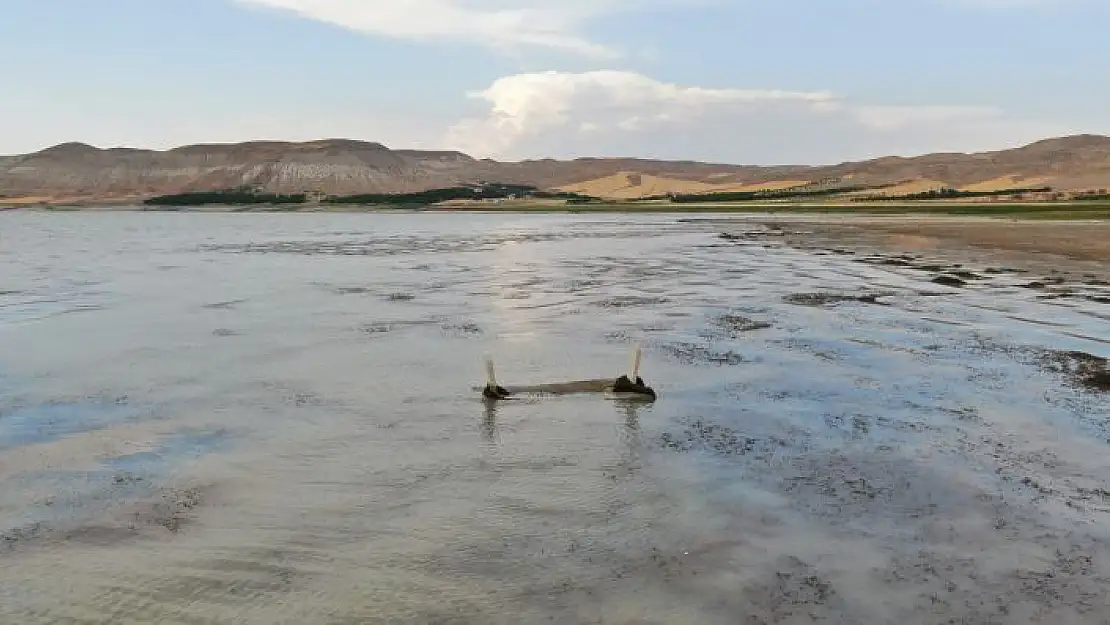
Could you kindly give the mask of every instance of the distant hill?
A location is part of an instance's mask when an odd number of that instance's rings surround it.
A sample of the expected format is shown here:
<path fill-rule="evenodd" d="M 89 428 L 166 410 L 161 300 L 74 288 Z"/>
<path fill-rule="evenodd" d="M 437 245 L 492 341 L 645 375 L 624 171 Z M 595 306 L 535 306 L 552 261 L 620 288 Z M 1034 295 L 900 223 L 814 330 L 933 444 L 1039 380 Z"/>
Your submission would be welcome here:
<path fill-rule="evenodd" d="M 614 199 L 631 199 L 663 195 L 831 186 L 882 188 L 875 193 L 888 194 L 942 188 L 988 191 L 1010 188 L 1052 187 L 1056 192 L 1110 190 L 1110 136 L 1081 135 L 1049 139 L 1014 149 L 973 154 L 941 153 L 908 158 L 892 157 L 827 166 L 755 166 L 618 158 L 502 162 L 476 159 L 460 152 L 395 150 L 380 144 L 339 138 L 301 143 L 262 141 L 233 144 L 190 145 L 164 151 L 119 148 L 103 149 L 80 143 L 61 144 L 30 154 L 0 157 L 0 194 L 9 202 L 118 201 L 138 200 L 158 195 L 248 187 L 267 193 L 338 195 L 407 193 L 486 182 L 526 185 Z"/>

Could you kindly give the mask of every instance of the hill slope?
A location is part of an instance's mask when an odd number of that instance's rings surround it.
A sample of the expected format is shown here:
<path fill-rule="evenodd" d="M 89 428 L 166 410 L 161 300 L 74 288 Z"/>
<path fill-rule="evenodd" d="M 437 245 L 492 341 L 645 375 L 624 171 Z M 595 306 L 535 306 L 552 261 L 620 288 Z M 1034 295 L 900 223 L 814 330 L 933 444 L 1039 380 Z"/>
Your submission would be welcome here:
<path fill-rule="evenodd" d="M 1043 140 L 1020 148 L 975 154 L 941 153 L 910 158 L 892 157 L 827 166 L 782 166 L 766 167 L 618 158 L 607 159 L 539 160 L 508 163 L 476 159 L 462 153 L 390 149 L 378 143 L 336 139 L 297 143 L 263 141 L 234 144 L 191 145 L 163 151 L 122 148 L 102 149 L 79 143 L 62 144 L 31 154 L 0 157 L 0 196 L 40 201 L 89 200 L 115 200 L 189 191 L 218 190 L 246 185 L 274 193 L 309 192 L 337 195 L 364 193 L 404 193 L 482 181 L 532 185 L 547 189 L 566 189 L 613 198 L 632 198 L 671 193 L 748 190 L 809 185 L 848 184 L 856 186 L 901 185 L 917 186 L 938 184 L 969 189 L 1048 185 L 1060 191 L 1110 188 L 1110 136 L 1083 135 Z"/>

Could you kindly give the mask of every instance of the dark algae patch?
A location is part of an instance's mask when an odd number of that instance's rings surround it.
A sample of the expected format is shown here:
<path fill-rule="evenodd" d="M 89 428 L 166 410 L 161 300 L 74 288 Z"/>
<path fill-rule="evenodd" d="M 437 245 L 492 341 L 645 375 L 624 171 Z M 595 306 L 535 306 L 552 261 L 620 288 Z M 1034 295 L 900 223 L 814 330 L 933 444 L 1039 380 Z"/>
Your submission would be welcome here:
<path fill-rule="evenodd" d="M 203 308 L 211 310 L 232 310 L 238 305 L 246 302 L 246 299 L 237 299 L 233 300 L 221 301 L 203 305 Z"/>
<path fill-rule="evenodd" d="M 980 339 L 979 343 L 970 346 L 973 352 L 1003 354 L 1026 366 L 1035 366 L 1048 373 L 1062 377 L 1070 386 L 1096 392 L 1110 392 L 1110 359 L 1085 352 L 1073 350 L 1054 350 L 1024 345 L 1009 345 Z"/>
<path fill-rule="evenodd" d="M 1110 362 L 1105 358 L 1078 351 L 1048 351 L 1040 359 L 1041 364 L 1046 370 L 1066 377 L 1072 385 L 1099 392 L 1110 392 Z"/>
<path fill-rule="evenodd" d="M 738 365 L 747 362 L 744 356 L 731 350 L 717 350 L 708 345 L 693 343 L 670 343 L 660 347 L 670 357 L 682 363 L 689 364 Z"/>
<path fill-rule="evenodd" d="M 112 547 L 129 541 L 146 538 L 157 538 L 163 529 L 176 534 L 192 521 L 197 508 L 203 503 L 203 493 L 199 488 L 184 489 L 164 489 L 153 499 L 123 503 L 115 511 L 83 521 L 56 523 L 38 521 L 0 531 L 0 553 L 47 544 L 60 545 L 67 544 L 104 547 Z M 120 474 L 113 478 L 114 485 L 119 486 L 142 479 L 128 474 Z"/>
<path fill-rule="evenodd" d="M 365 287 L 336 287 L 332 290 L 337 294 L 342 295 L 356 295 L 369 294 L 373 292 L 372 289 Z"/>
<path fill-rule="evenodd" d="M 482 328 L 474 322 L 466 320 L 460 321 L 451 321 L 442 323 L 440 328 L 448 335 L 458 337 L 469 337 L 482 334 L 483 332 Z"/>
<path fill-rule="evenodd" d="M 160 501 L 155 502 L 147 515 L 135 513 L 135 522 L 142 521 L 159 525 L 170 531 L 175 533 L 179 531 L 183 525 L 189 521 L 191 511 L 202 503 L 202 497 L 200 491 L 195 489 L 178 490 L 164 493 Z"/>
<path fill-rule="evenodd" d="M 845 603 L 837 593 L 831 581 L 823 577 L 814 566 L 791 554 L 779 558 L 760 581 L 743 590 L 743 594 L 750 611 L 746 619 L 737 622 L 755 625 L 778 623 L 824 622 L 843 623 L 836 617 L 847 609 Z"/>
<path fill-rule="evenodd" d="M 660 297 L 626 296 L 617 296 L 597 301 L 595 305 L 602 308 L 617 309 L 640 306 L 646 306 L 666 303 L 667 299 Z"/>
<path fill-rule="evenodd" d="M 716 319 L 715 325 L 723 332 L 729 335 L 737 335 L 758 330 L 767 329 L 773 327 L 770 323 L 749 318 L 744 316 L 733 314 L 726 314 Z"/>
<path fill-rule="evenodd" d="M 932 282 L 939 285 L 953 287 L 957 288 L 965 286 L 966 282 L 962 279 L 958 277 L 947 275 L 941 275 L 932 279 Z"/>
<path fill-rule="evenodd" d="M 829 293 L 799 293 L 784 296 L 783 301 L 791 304 L 816 307 L 829 306 L 850 302 L 883 305 L 883 303 L 878 301 L 880 294 L 858 294 L 860 295 Z"/>
<path fill-rule="evenodd" d="M 951 275 L 964 280 L 973 280 L 982 279 L 982 277 L 970 271 L 964 270 L 956 270 L 947 272 Z"/>
<path fill-rule="evenodd" d="M 669 432 L 662 433 L 660 437 L 660 443 L 663 448 L 680 452 L 687 452 L 699 449 L 709 450 L 717 454 L 726 456 L 741 455 L 754 451 L 758 442 L 756 439 L 744 435 L 728 427 L 698 419 L 686 423 L 682 431 L 673 433 Z"/>

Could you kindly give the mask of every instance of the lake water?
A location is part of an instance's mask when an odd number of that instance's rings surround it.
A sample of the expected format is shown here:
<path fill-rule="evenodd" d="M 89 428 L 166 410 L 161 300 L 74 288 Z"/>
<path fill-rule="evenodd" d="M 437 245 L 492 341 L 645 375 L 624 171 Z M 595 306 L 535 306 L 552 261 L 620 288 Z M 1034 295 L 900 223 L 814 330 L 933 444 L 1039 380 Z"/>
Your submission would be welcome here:
<path fill-rule="evenodd" d="M 1043 366 L 1045 349 L 1110 355 L 1110 307 L 1095 300 L 1048 299 L 1019 285 L 1029 277 L 1001 272 L 958 289 L 938 286 L 919 270 L 788 248 L 771 238 L 722 242 L 715 226 L 662 215 L 8 213 L 0 221 L 0 623 L 172 623 L 209 624 L 502 623 L 725 624 L 748 623 L 1099 623 L 1106 622 L 1110 496 L 1106 395 L 1075 386 Z M 653 405 L 587 395 L 484 402 L 473 389 L 484 381 L 483 356 L 495 358 L 501 383 L 526 385 L 623 374 L 634 344 L 644 345 L 643 376 L 660 394 Z M 882 294 L 877 301 L 829 300 L 826 294 Z M 763 227 L 739 221 L 736 231 L 763 232 Z"/>

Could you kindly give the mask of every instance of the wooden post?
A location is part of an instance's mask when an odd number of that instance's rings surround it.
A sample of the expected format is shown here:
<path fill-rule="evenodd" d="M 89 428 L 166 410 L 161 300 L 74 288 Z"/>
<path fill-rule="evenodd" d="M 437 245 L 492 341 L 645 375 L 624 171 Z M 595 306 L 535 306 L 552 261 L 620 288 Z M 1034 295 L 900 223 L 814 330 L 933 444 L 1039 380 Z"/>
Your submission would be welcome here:
<path fill-rule="evenodd" d="M 631 382 L 635 383 L 639 376 L 639 372 L 642 356 L 642 348 L 638 345 L 634 347 L 631 358 L 631 364 L 629 377 Z"/>
<path fill-rule="evenodd" d="M 486 362 L 487 386 L 493 389 L 497 389 L 497 385 L 495 373 L 494 363 L 492 359 L 487 357 Z"/>

